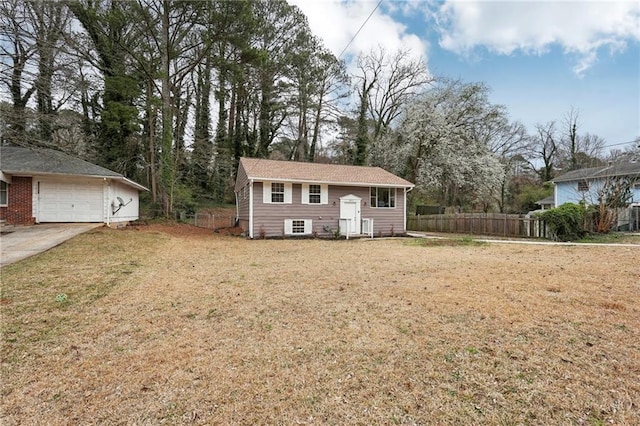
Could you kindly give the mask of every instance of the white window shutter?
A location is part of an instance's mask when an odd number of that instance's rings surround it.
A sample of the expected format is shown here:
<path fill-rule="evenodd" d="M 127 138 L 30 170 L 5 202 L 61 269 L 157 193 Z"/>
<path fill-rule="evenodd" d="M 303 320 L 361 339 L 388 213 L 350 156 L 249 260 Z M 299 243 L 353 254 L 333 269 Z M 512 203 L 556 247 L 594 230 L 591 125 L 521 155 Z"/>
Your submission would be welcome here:
<path fill-rule="evenodd" d="M 301 204 L 309 204 L 309 184 L 304 184 L 303 182 L 302 187 L 301 194 Z"/>
<path fill-rule="evenodd" d="M 284 222 L 284 234 L 286 235 L 290 235 L 293 233 L 292 224 L 293 220 L 291 219 L 285 219 Z"/>
<path fill-rule="evenodd" d="M 292 202 L 292 183 L 285 183 L 284 186 L 284 203 L 287 204 L 291 204 Z"/>
<path fill-rule="evenodd" d="M 322 186 L 321 184 L 321 204 L 328 204 L 328 186 L 327 184 L 323 184 Z"/>
<path fill-rule="evenodd" d="M 307 234 L 311 234 L 312 232 L 312 219 L 305 219 L 304 222 L 304 233 Z"/>
<path fill-rule="evenodd" d="M 271 203 L 271 182 L 263 182 L 263 203 Z"/>

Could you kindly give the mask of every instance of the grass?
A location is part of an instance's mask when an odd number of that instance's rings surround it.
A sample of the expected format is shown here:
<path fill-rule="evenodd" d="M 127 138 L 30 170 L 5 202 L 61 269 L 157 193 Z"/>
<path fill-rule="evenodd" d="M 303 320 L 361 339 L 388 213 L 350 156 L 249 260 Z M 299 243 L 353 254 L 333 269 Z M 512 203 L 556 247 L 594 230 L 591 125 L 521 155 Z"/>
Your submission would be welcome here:
<path fill-rule="evenodd" d="M 246 240 L 176 227 L 164 229 L 155 225 L 127 231 L 102 229 L 78 237 L 53 250 L 2 269 L 2 345 L 1 424 L 384 424 L 639 424 L 640 368 L 640 275 L 635 248 L 477 245 L 462 241 L 446 246 L 425 246 L 403 239 L 339 241 L 303 240 Z"/>
<path fill-rule="evenodd" d="M 445 237 L 431 238 L 416 238 L 407 240 L 406 244 L 410 246 L 437 247 L 476 246 L 483 246 L 489 243 L 483 241 L 479 241 L 469 236 L 465 236 L 461 237 L 453 237 L 449 238 Z"/>
<path fill-rule="evenodd" d="M 634 234 L 627 232 L 611 232 L 606 234 L 593 233 L 588 235 L 577 241 L 583 243 L 617 243 L 636 244 L 640 244 L 640 235 Z"/>

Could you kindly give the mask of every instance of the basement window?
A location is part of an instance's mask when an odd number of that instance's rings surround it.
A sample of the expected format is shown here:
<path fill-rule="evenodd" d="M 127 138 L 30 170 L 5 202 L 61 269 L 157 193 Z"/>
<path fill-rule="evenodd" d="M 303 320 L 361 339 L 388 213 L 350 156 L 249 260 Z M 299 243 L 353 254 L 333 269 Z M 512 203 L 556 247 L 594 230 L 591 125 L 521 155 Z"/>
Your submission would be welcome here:
<path fill-rule="evenodd" d="M 312 219 L 285 219 L 284 223 L 284 227 L 285 235 L 310 235 L 312 232 Z"/>

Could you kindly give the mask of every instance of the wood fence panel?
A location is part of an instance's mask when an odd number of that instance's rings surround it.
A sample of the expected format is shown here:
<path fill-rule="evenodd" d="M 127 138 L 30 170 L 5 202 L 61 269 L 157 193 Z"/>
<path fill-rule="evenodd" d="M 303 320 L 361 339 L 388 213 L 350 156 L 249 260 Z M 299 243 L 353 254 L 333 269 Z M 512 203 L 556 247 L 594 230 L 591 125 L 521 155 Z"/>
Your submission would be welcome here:
<path fill-rule="evenodd" d="M 455 233 L 478 235 L 490 235 L 512 237 L 546 238 L 547 234 L 546 225 L 541 219 L 528 217 L 524 215 L 494 214 L 466 214 L 421 215 L 407 216 L 407 231 Z"/>

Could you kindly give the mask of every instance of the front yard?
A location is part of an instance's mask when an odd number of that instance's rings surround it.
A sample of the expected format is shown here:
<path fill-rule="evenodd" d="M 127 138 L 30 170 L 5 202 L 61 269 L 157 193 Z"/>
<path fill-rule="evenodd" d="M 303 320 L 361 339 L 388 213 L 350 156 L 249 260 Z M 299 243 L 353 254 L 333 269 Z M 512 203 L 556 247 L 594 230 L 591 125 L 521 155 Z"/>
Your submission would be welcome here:
<path fill-rule="evenodd" d="M 51 251 L 2 269 L 1 423 L 5 425 L 34 424 L 490 424 L 640 424 L 640 248 L 466 244 L 422 244 L 422 240 L 390 239 L 344 241 L 302 240 L 247 240 L 183 226 L 149 226 L 125 230 L 100 229 L 76 238 Z"/>

